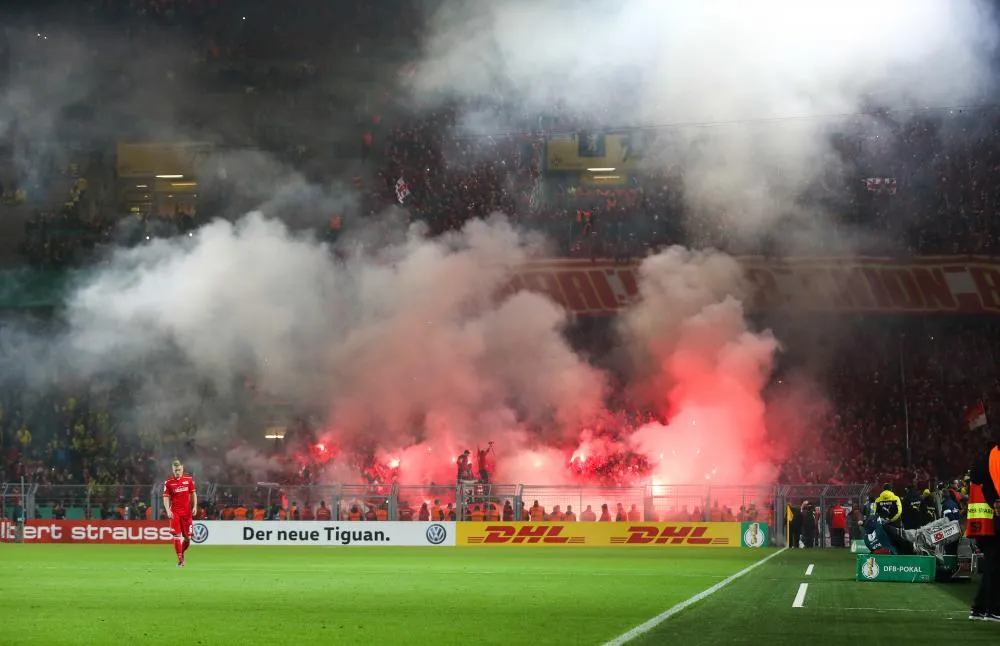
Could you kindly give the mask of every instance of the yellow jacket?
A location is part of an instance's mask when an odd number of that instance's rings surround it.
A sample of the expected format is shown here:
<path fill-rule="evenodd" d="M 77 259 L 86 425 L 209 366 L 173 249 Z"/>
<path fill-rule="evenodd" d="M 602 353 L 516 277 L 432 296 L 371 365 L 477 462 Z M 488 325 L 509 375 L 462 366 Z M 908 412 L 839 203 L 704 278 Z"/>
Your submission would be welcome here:
<path fill-rule="evenodd" d="M 895 522 L 900 518 L 903 508 L 900 498 L 894 493 L 888 490 L 884 490 L 879 495 L 875 501 L 875 509 L 877 514 L 891 522 Z"/>

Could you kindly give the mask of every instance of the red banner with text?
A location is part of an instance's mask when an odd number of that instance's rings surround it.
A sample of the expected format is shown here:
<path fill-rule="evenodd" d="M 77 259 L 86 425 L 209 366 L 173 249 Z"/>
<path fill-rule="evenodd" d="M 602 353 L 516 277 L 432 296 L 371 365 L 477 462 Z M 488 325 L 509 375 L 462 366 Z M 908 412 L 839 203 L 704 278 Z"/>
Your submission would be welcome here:
<path fill-rule="evenodd" d="M 172 542 L 172 536 L 168 521 L 109 521 L 65 520 L 30 520 L 25 523 L 23 543 L 69 543 L 92 544 L 167 544 Z M 13 542 L 16 537 L 16 526 L 12 523 L 0 524 L 4 542 Z"/>
<path fill-rule="evenodd" d="M 930 257 L 906 261 L 871 257 L 774 260 L 757 257 L 739 257 L 747 283 L 746 305 L 753 310 L 787 309 L 808 312 L 882 313 L 1000 313 L 1000 259 L 969 257 Z M 544 293 L 571 312 L 581 315 L 608 315 L 617 313 L 636 298 L 638 291 L 638 263 L 618 264 L 608 261 L 553 260 L 529 264 L 515 276 L 505 293 L 527 290 Z"/>

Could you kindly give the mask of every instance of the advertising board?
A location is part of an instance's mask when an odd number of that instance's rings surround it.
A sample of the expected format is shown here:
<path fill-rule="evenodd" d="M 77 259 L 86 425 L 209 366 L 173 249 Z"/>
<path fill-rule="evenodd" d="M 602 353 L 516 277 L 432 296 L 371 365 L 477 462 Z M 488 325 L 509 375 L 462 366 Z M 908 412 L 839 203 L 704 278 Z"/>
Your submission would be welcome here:
<path fill-rule="evenodd" d="M 740 547 L 743 543 L 741 524 L 736 522 L 681 523 L 579 522 L 462 522 L 457 525 L 457 544 L 461 547 L 498 546 L 525 547 L 671 547 L 686 546 L 709 547 Z M 754 534 L 752 540 L 756 543 L 758 534 Z"/>
<path fill-rule="evenodd" d="M 757 257 L 738 257 L 746 282 L 745 301 L 748 309 L 756 311 L 786 310 L 803 312 L 904 314 L 909 313 L 1000 313 L 1000 263 L 997 259 L 942 256 L 903 261 L 881 258 L 795 258 L 782 261 Z M 541 293 L 576 315 L 615 315 L 636 301 L 639 295 L 638 264 L 566 260 L 529 263 L 513 277 L 502 293 L 508 294 L 523 290 Z"/>
<path fill-rule="evenodd" d="M 172 542 L 172 535 L 167 521 L 106 521 L 84 520 L 30 520 L 25 523 L 23 543 L 68 543 L 91 544 L 166 544 Z M 6 523 L 0 529 L 4 534 L 4 542 L 10 542 L 14 540 L 15 525 Z"/>
<path fill-rule="evenodd" d="M 434 522 L 292 521 L 283 522 L 267 521 L 195 521 L 193 528 L 192 542 L 198 545 L 264 545 L 287 546 L 410 546 L 451 547 L 456 545 L 456 522 Z"/>
<path fill-rule="evenodd" d="M 856 580 L 868 582 L 890 582 L 923 583 L 933 582 L 936 577 L 936 558 L 929 556 L 887 555 L 860 554 L 856 554 Z"/>

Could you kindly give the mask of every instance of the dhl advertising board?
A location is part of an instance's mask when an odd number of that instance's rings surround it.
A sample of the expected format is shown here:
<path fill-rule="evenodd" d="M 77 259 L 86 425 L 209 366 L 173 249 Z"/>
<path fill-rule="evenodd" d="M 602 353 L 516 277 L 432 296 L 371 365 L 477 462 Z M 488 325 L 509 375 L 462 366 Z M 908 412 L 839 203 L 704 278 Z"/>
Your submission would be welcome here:
<path fill-rule="evenodd" d="M 734 547 L 759 548 L 768 545 L 767 525 L 763 523 L 716 522 L 698 523 L 567 522 L 462 522 L 457 524 L 456 542 L 459 547 L 643 547 L 651 548 L 688 547 Z"/>
<path fill-rule="evenodd" d="M 638 169 L 640 156 L 639 152 L 640 144 L 639 137 L 629 134 L 581 133 L 575 133 L 549 136 L 546 140 L 545 163 L 546 170 L 550 172 L 579 172 L 594 168 L 606 169 L 610 172 L 630 172 Z"/>

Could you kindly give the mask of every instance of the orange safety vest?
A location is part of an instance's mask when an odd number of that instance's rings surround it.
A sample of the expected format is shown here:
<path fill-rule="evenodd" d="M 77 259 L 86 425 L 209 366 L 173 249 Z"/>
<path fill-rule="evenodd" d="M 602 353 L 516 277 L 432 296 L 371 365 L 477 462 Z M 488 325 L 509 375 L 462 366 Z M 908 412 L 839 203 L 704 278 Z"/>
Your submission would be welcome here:
<path fill-rule="evenodd" d="M 995 536 L 994 519 L 994 509 L 987 503 L 981 484 L 971 483 L 969 489 L 969 499 L 968 503 L 966 533 L 967 538 Z M 989 459 L 989 474 L 993 481 L 995 487 L 1000 493 L 1000 447 L 994 447 L 991 451 Z"/>

